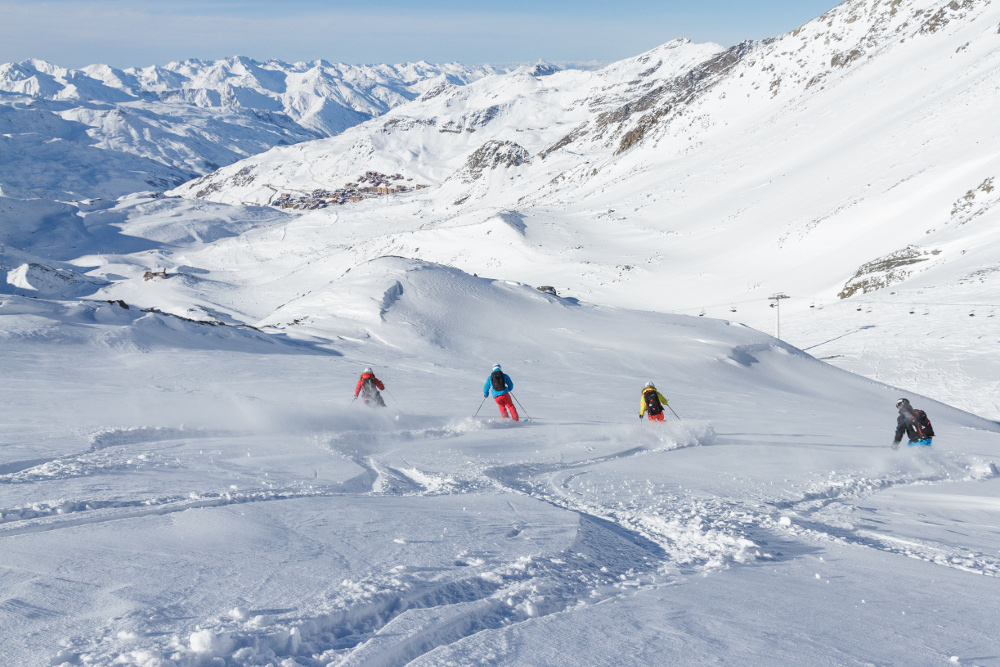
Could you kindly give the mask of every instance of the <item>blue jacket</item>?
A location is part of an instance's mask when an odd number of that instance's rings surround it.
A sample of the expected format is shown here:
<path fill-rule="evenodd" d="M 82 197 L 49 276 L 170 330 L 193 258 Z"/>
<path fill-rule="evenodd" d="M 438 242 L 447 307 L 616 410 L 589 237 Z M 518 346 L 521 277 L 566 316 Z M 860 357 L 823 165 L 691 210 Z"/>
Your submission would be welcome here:
<path fill-rule="evenodd" d="M 484 397 L 488 396 L 496 397 L 511 392 L 513 388 L 513 383 L 510 377 L 504 373 L 505 389 L 500 391 L 493 389 L 491 379 L 492 373 L 487 378 L 483 391 L 484 393 Z"/>

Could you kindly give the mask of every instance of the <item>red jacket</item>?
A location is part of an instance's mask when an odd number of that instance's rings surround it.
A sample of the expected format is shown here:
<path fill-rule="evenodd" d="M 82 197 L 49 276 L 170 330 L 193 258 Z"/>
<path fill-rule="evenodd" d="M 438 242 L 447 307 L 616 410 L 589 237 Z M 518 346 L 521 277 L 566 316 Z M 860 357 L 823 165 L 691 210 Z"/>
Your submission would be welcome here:
<path fill-rule="evenodd" d="M 384 384 L 379 380 L 371 373 L 365 373 L 361 375 L 361 376 L 357 384 L 354 396 L 356 399 L 361 391 L 362 391 L 364 382 L 366 379 L 370 378 L 374 379 L 375 385 L 380 390 L 385 390 Z"/>

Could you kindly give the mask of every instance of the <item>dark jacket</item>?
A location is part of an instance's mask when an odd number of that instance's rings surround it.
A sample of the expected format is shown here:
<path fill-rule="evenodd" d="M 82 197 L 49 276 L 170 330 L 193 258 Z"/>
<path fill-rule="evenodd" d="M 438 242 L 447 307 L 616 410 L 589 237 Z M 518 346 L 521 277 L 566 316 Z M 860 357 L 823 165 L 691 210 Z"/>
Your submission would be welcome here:
<path fill-rule="evenodd" d="M 900 412 L 897 421 L 897 425 L 894 442 L 899 443 L 902 439 L 904 432 L 912 442 L 929 438 L 934 436 L 933 428 L 926 415 L 922 410 L 914 410 L 911 412 Z"/>

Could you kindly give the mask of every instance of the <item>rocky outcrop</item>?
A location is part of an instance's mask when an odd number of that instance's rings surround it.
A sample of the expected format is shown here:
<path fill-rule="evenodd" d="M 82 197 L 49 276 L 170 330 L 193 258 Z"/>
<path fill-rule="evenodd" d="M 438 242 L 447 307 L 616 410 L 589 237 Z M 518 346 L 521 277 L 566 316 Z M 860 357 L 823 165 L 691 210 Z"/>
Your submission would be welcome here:
<path fill-rule="evenodd" d="M 905 280 L 913 273 L 912 266 L 920 263 L 927 262 L 932 257 L 940 254 L 941 250 L 923 251 L 913 246 L 906 248 L 864 264 L 858 269 L 854 276 L 847 281 L 844 288 L 838 295 L 840 299 L 845 299 L 857 293 L 866 293 L 882 289 L 901 282 Z"/>
<path fill-rule="evenodd" d="M 464 181 L 470 183 L 481 178 L 484 172 L 504 168 L 518 167 L 531 161 L 527 149 L 512 141 L 489 140 L 470 155 L 465 165 L 461 171 L 461 176 Z"/>

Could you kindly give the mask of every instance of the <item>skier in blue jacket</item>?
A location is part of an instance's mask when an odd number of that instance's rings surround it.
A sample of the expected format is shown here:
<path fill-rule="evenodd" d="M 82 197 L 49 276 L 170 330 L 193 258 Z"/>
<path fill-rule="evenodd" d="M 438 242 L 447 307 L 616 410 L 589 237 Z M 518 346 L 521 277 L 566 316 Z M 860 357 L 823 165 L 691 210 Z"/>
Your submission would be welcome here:
<path fill-rule="evenodd" d="M 502 418 L 508 418 L 508 410 L 511 418 L 515 421 L 519 421 L 519 416 L 511 399 L 510 393 L 513 388 L 513 383 L 510 377 L 502 371 L 500 364 L 496 364 L 486 382 L 483 389 L 484 397 L 492 396 L 498 405 Z"/>

